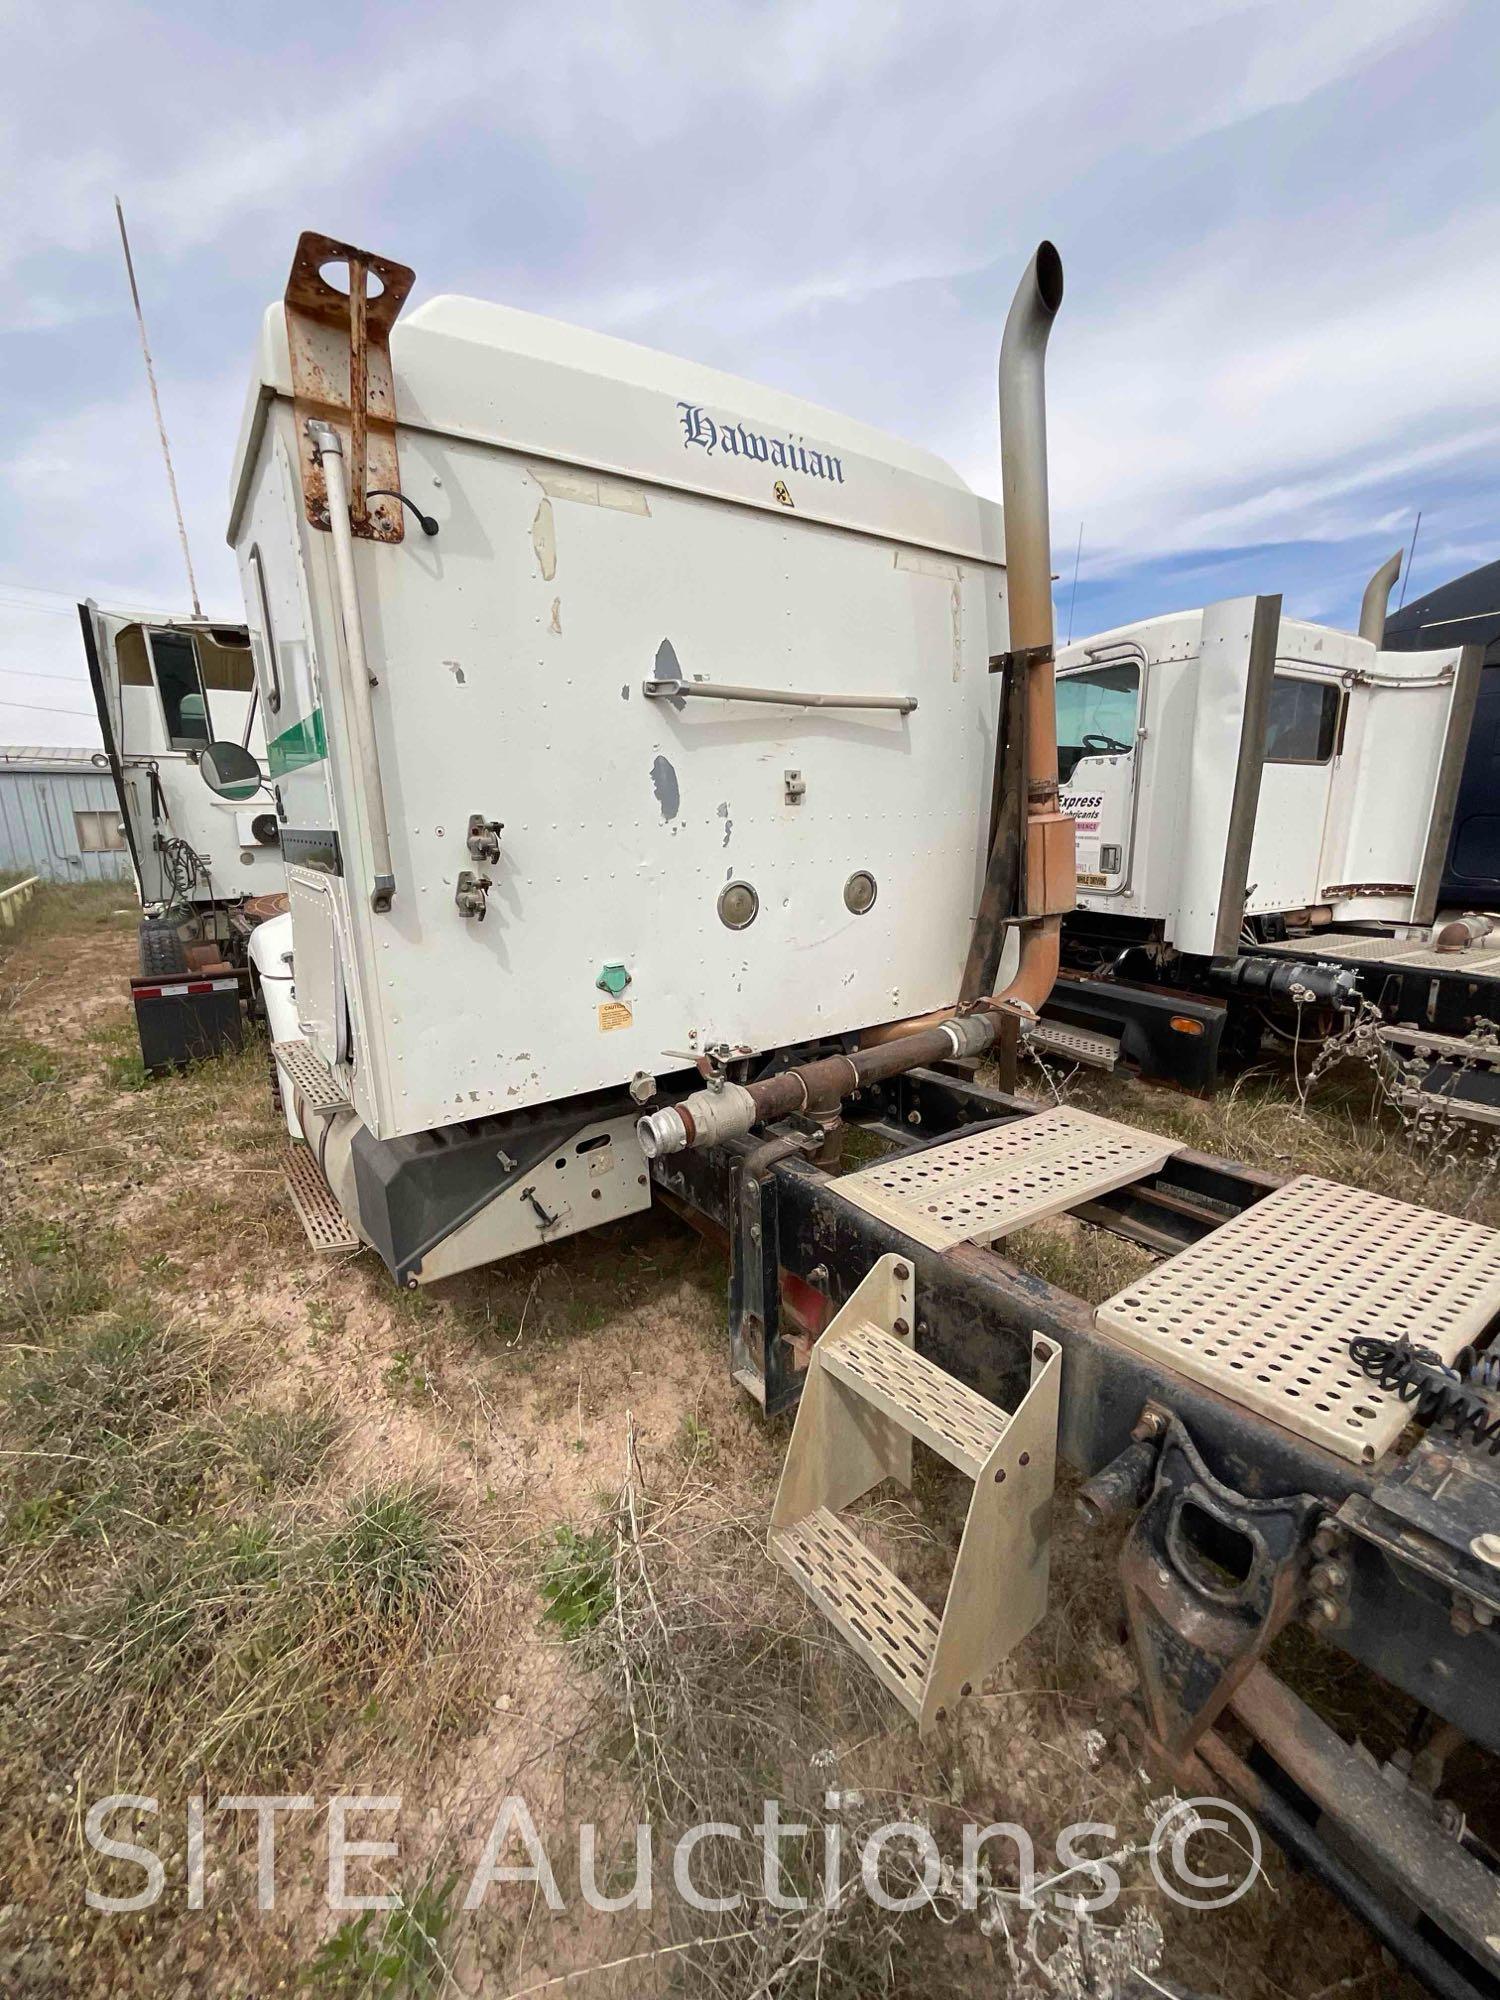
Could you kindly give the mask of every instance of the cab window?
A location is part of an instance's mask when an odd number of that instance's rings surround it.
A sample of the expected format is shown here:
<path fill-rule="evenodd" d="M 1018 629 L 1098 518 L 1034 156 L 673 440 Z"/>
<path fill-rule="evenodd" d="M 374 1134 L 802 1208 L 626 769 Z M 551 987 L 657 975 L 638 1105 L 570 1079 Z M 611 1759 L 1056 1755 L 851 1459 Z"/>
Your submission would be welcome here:
<path fill-rule="evenodd" d="M 164 631 L 151 634 L 151 647 L 169 744 L 176 749 L 193 749 L 211 741 L 207 702 L 202 686 L 192 636 L 183 632 Z"/>
<path fill-rule="evenodd" d="M 1134 749 L 1140 678 L 1138 663 L 1121 661 L 1059 676 L 1055 687 L 1060 780 L 1067 783 L 1076 764 L 1085 756 L 1121 754 Z"/>
<path fill-rule="evenodd" d="M 1273 677 L 1264 759 L 1270 763 L 1321 764 L 1331 760 L 1336 745 L 1341 694 L 1337 685 L 1277 673 Z"/>

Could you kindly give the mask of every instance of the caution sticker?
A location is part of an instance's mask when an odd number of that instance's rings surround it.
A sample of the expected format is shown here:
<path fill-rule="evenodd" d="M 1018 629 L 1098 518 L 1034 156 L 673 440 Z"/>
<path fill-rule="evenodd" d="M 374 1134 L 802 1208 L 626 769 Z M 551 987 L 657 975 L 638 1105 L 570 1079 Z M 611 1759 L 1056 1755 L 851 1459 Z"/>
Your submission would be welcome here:
<path fill-rule="evenodd" d="M 597 1008 L 599 1032 L 607 1032 L 630 1027 L 633 1022 L 633 1008 L 630 1002 L 622 1000 L 612 1000 L 600 1004 Z"/>

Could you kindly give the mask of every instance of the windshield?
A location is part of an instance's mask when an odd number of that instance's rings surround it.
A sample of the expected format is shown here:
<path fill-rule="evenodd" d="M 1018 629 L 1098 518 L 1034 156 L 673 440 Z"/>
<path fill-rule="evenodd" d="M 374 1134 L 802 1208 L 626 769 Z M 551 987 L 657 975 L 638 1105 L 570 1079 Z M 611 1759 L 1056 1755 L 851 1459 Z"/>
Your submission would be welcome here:
<path fill-rule="evenodd" d="M 1135 662 L 1121 662 L 1060 676 L 1055 687 L 1060 780 L 1066 784 L 1076 764 L 1085 756 L 1121 754 L 1134 748 L 1140 669 Z"/>

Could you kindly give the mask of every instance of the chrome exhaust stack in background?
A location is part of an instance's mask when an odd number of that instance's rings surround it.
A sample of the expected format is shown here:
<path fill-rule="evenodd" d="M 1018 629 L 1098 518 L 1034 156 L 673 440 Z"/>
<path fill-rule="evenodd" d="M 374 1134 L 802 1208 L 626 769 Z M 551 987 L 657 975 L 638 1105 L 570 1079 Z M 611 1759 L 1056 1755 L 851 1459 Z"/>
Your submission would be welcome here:
<path fill-rule="evenodd" d="M 1363 595 L 1358 627 L 1358 635 L 1379 648 L 1383 643 L 1389 596 L 1400 574 L 1403 556 L 1399 548 L 1370 578 Z"/>

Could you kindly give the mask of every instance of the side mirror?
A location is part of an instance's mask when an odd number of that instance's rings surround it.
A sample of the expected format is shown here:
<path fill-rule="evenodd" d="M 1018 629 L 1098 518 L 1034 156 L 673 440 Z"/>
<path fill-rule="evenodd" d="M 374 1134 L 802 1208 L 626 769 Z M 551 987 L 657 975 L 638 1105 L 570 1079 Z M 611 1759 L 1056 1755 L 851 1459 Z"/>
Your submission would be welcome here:
<path fill-rule="evenodd" d="M 219 796 L 235 801 L 249 800 L 262 786 L 262 775 L 258 761 L 247 749 L 232 741 L 221 741 L 208 744 L 199 755 L 199 769 L 205 783 Z"/>

